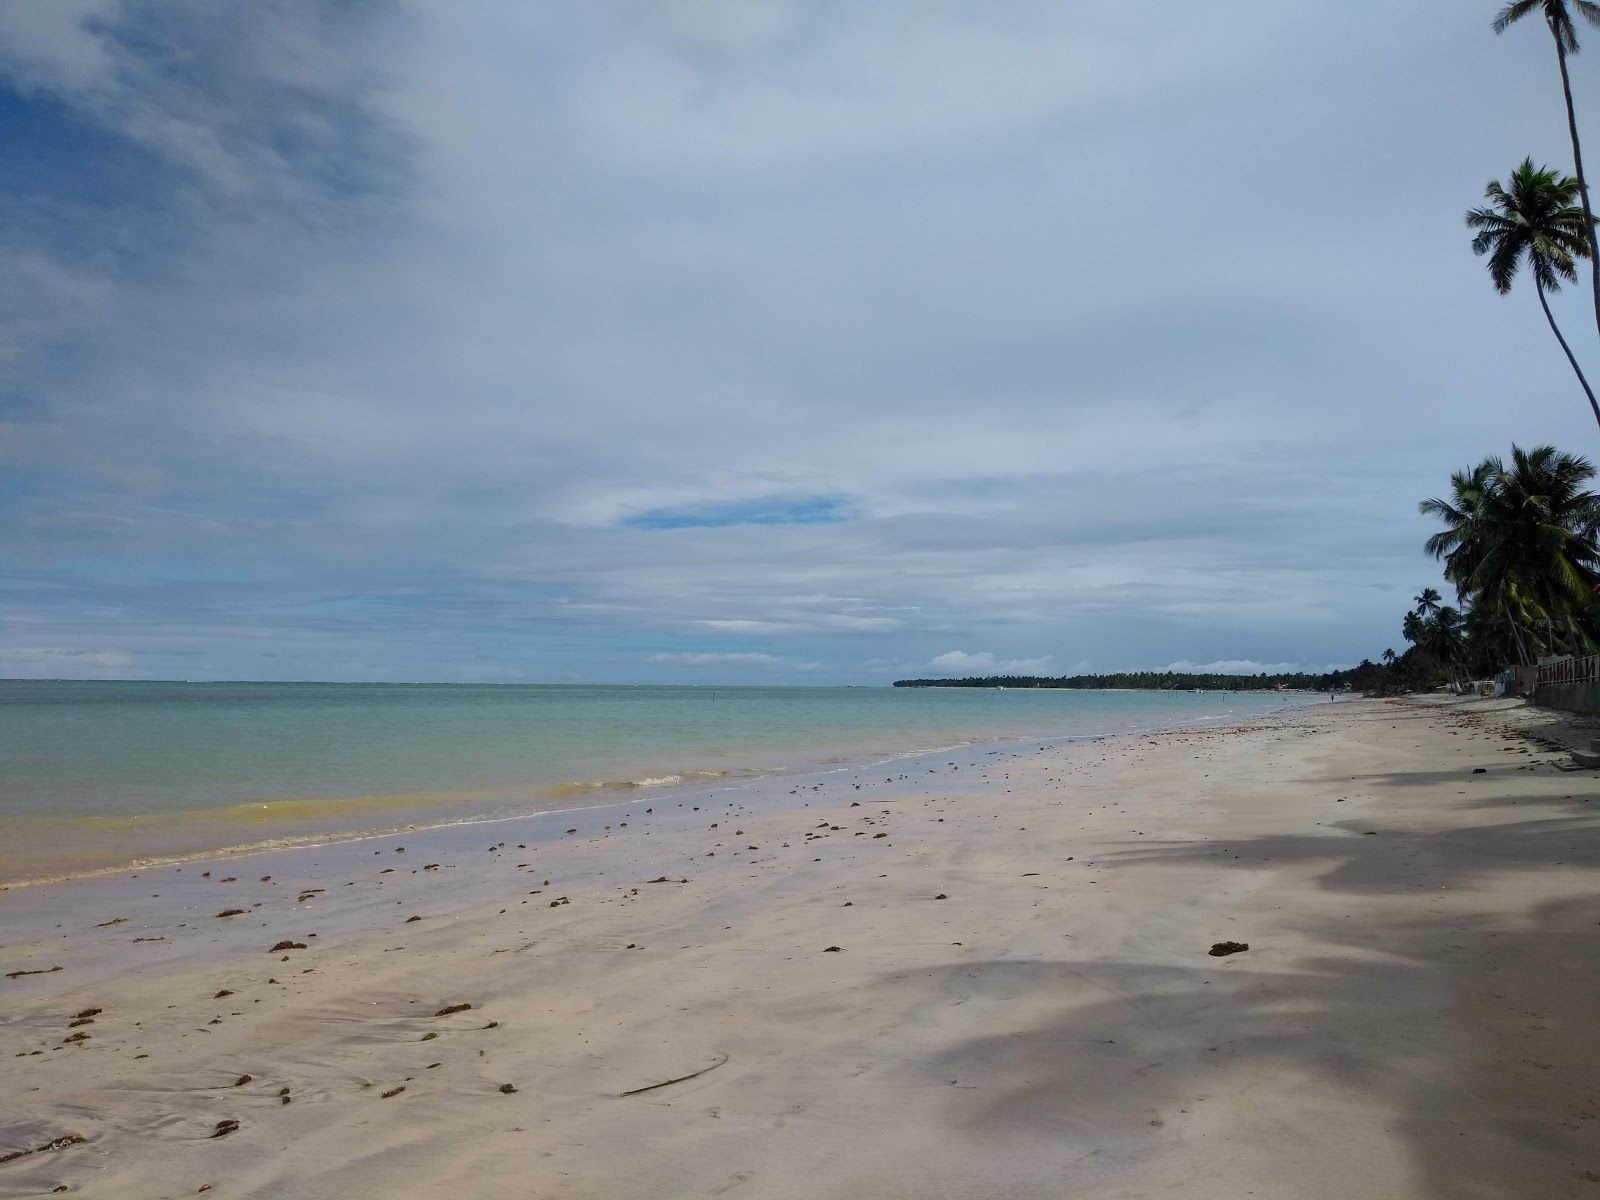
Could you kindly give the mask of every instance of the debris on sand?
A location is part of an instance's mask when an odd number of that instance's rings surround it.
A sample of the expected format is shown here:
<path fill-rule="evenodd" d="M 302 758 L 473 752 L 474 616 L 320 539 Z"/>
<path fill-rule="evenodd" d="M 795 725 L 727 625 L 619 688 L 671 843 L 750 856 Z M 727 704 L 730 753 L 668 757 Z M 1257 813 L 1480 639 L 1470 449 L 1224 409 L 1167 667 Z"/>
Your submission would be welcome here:
<path fill-rule="evenodd" d="M 697 1071 L 661 1082 L 621 1093 L 622 1098 L 639 1095 L 693 1079 L 705 1074 L 725 1064 L 730 1060 L 730 1056 L 724 1053 L 719 1056 L 717 1061 Z"/>
<path fill-rule="evenodd" d="M 51 1152 L 87 1142 L 87 1138 L 80 1135 L 67 1135 L 55 1139 L 44 1145 L 32 1149 L 22 1150 L 0 1155 L 0 1164 L 8 1163 L 33 1154 Z"/>
<path fill-rule="evenodd" d="M 1248 951 L 1250 946 L 1246 943 L 1231 941 L 1224 941 L 1213 944 L 1208 953 L 1215 957 L 1222 957 L 1242 952 Z"/>

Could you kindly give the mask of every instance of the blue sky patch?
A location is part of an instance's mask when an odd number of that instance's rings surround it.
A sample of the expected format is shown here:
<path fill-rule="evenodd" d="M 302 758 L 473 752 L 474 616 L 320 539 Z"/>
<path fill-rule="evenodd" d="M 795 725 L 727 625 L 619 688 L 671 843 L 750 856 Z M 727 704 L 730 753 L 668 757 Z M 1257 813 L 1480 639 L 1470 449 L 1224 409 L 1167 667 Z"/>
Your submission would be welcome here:
<path fill-rule="evenodd" d="M 770 496 L 747 500 L 695 506 L 655 509 L 625 519 L 620 523 L 627 528 L 650 530 L 669 530 L 689 528 L 718 528 L 742 525 L 820 525 L 841 523 L 850 520 L 853 514 L 845 498 L 840 496 Z"/>

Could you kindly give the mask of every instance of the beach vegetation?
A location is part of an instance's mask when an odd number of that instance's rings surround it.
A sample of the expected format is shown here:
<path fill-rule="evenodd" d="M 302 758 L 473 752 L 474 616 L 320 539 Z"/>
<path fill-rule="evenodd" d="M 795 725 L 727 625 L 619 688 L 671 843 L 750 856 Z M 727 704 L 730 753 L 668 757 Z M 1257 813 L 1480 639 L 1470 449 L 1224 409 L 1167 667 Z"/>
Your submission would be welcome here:
<path fill-rule="evenodd" d="M 1452 476 L 1449 496 L 1422 500 L 1419 511 L 1445 525 L 1425 542 L 1425 551 L 1444 564 L 1445 579 L 1454 586 L 1465 611 L 1419 603 L 1404 619 L 1402 631 L 1423 659 L 1452 675 L 1460 668 L 1533 663 L 1540 655 L 1592 653 L 1600 644 L 1600 497 L 1587 487 L 1597 472 L 1587 459 L 1543 445 L 1526 450 L 1514 445 L 1509 462 L 1494 456 Z"/>

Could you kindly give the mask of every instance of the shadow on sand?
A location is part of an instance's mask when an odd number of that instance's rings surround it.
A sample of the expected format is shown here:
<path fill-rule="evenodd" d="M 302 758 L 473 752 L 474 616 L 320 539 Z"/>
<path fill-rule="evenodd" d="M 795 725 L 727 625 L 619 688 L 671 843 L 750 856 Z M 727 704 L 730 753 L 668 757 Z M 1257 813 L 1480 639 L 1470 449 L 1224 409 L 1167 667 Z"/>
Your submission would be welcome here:
<path fill-rule="evenodd" d="M 1575 778 L 1562 795 L 1467 795 L 1454 828 L 1394 828 L 1405 813 L 1344 821 L 1307 833 L 1149 846 L 1101 859 L 1113 867 L 1214 864 L 1258 870 L 1264 865 L 1311 868 L 1313 885 L 1330 897 L 1349 896 L 1350 916 L 1335 899 L 1297 930 L 1316 948 L 1310 957 L 1274 955 L 1270 946 L 1224 962 L 1197 955 L 1194 967 L 1102 961 L 988 962 L 949 967 L 934 983 L 955 1002 L 1024 998 L 1051 1017 L 965 1042 L 925 1063 L 933 1080 L 972 1089 L 956 1123 L 983 1137 L 1018 1129 L 1071 1139 L 1107 1162 L 1136 1162 L 1190 1127 L 1205 1128 L 1206 1097 L 1227 1088 L 1244 1113 L 1233 1130 L 1288 1164 L 1342 1136 L 1332 1095 L 1353 1096 L 1389 1114 L 1412 1157 L 1419 1195 L 1445 1200 L 1537 1200 L 1600 1195 L 1600 897 L 1550 902 L 1507 914 L 1503 896 L 1509 875 L 1600 867 L 1600 810 L 1592 778 Z M 1462 896 L 1435 908 L 1441 889 L 1485 889 L 1493 876 L 1500 899 L 1479 914 L 1462 916 Z M 1467 773 L 1422 772 L 1381 776 L 1388 785 L 1466 780 Z M 1251 1081 L 1269 1076 L 1276 1106 L 1252 1108 Z M 1336 796 L 1348 783 L 1330 777 L 1317 783 Z M 1392 727 L 1414 715 L 1400 712 L 1373 720 Z M 1359 1144 L 1336 1151 L 1360 1158 Z"/>

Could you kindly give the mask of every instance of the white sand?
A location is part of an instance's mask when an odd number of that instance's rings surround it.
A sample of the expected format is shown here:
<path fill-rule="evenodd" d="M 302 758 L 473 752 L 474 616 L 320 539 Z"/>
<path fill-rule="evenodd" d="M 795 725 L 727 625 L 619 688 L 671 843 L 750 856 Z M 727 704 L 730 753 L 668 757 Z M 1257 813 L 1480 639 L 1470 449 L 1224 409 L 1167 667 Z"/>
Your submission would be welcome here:
<path fill-rule="evenodd" d="M 563 843 L 517 851 L 515 824 L 461 837 L 329 849 L 316 857 L 265 856 L 147 872 L 139 880 L 33 888 L 0 895 L 3 970 L 64 968 L 0 983 L 0 1155 L 75 1134 L 88 1141 L 0 1164 L 0 1198 L 68 1191 L 90 1197 L 435 1197 L 1134 1198 L 1543 1198 L 1600 1196 L 1600 855 L 1593 774 L 1559 772 L 1555 754 L 1494 731 L 1533 718 L 1505 703 L 1348 703 L 1238 729 L 1152 736 L 1003 758 L 886 785 L 883 772 L 840 777 L 781 811 L 676 810 L 582 819 Z M 62 1047 L 74 1013 L 99 1006 L 83 1043 Z M 1249 942 L 1249 952 L 1213 959 L 1206 949 L 1220 939 Z M 704 1075 L 631 1096 L 622 1094 L 704 1069 Z M 309 948 L 267 953 L 282 938 Z"/>

